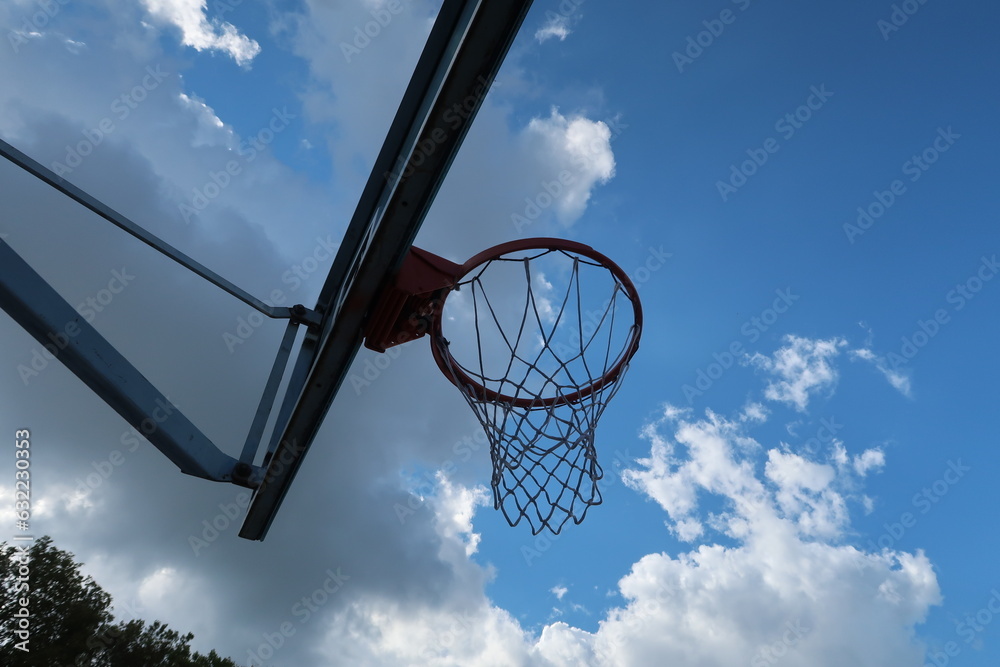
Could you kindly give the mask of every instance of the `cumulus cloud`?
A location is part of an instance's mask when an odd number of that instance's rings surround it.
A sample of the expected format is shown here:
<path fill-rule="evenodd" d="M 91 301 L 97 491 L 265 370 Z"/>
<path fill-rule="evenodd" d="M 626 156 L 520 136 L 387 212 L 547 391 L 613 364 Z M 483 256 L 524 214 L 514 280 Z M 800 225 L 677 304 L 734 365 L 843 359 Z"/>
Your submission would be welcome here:
<path fill-rule="evenodd" d="M 180 29 L 182 36 L 182 43 L 199 51 L 208 50 L 215 50 L 228 54 L 239 66 L 248 66 L 260 52 L 261 48 L 257 41 L 239 33 L 236 27 L 230 23 L 216 19 L 209 20 L 206 14 L 207 0 L 143 0 L 145 7 L 154 19 Z"/>
<path fill-rule="evenodd" d="M 768 656 L 782 656 L 782 665 L 880 664 L 919 664 L 923 648 L 912 639 L 912 627 L 924 619 L 930 606 L 940 603 L 940 592 L 929 560 L 921 553 L 886 552 L 874 554 L 835 544 L 847 528 L 845 488 L 851 471 L 792 452 L 769 449 L 762 480 L 756 477 L 751 460 L 753 450 L 737 443 L 745 437 L 740 424 L 709 413 L 705 419 L 693 420 L 688 412 L 670 408 L 644 432 L 651 443 L 651 456 L 623 474 L 626 483 L 652 498 L 674 517 L 698 516 L 696 498 L 712 496 L 725 500 L 715 526 L 739 546 L 705 545 L 685 555 L 650 554 L 641 559 L 619 585 L 629 605 L 611 612 L 589 645 L 610 664 L 649 664 L 672 660 L 686 664 L 717 665 L 770 663 Z M 854 460 L 865 472 L 881 458 L 870 450 Z M 694 640 L 711 634 L 712 642 Z"/>
<path fill-rule="evenodd" d="M 743 422 L 726 420 L 710 412 L 705 420 L 692 421 L 683 416 L 689 413 L 670 407 L 662 419 L 678 421 L 673 438 L 663 435 L 660 422 L 648 425 L 643 433 L 651 445 L 650 457 L 638 460 L 642 467 L 628 470 L 623 475 L 625 482 L 655 500 L 670 516 L 669 526 L 682 538 L 696 536 L 704 520 L 699 509 L 705 492 L 729 499 L 733 507 L 709 517 L 712 525 L 732 539 L 746 539 L 754 527 L 751 521 L 763 510 L 791 524 L 801 536 L 837 538 L 848 520 L 845 475 L 835 463 L 835 450 L 826 461 L 813 461 L 800 453 L 771 448 L 767 453 L 763 480 L 757 477 L 749 453 L 761 450 L 760 445 L 745 435 Z"/>
<path fill-rule="evenodd" d="M 804 535 L 835 538 L 847 520 L 847 509 L 843 496 L 830 488 L 836 474 L 832 466 L 813 462 L 793 453 L 785 453 L 772 450 L 768 452 L 768 459 L 765 469 L 765 477 L 777 486 L 776 499 L 783 515 L 797 518 L 797 524 Z"/>
<path fill-rule="evenodd" d="M 800 411 L 805 411 L 811 395 L 827 390 L 832 390 L 838 379 L 837 369 L 829 362 L 839 354 L 840 349 L 847 344 L 843 339 L 815 340 L 791 335 L 784 338 L 786 345 L 778 350 L 770 357 L 757 353 L 750 358 L 751 362 L 777 379 L 770 382 L 765 390 L 765 395 L 768 399 L 790 404 Z"/>
<path fill-rule="evenodd" d="M 531 120 L 523 134 L 524 144 L 532 146 L 540 162 L 552 164 L 551 177 L 555 180 L 565 171 L 562 193 L 557 196 L 556 210 L 559 221 L 567 226 L 583 214 L 595 185 L 608 182 L 615 175 L 615 159 L 610 145 L 612 137 L 611 130 L 605 122 L 592 120 L 579 115 L 566 117 L 553 107 L 548 118 L 540 117 Z"/>

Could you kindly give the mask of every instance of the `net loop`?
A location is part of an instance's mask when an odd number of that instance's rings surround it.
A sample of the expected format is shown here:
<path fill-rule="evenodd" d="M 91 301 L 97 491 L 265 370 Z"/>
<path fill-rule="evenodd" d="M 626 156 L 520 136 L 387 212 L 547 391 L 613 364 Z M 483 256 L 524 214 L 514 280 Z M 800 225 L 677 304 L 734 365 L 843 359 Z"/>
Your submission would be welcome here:
<path fill-rule="evenodd" d="M 598 483 L 604 475 L 595 446 L 595 428 L 610 400 L 615 396 L 637 346 L 641 330 L 641 310 L 634 284 L 617 265 L 587 246 L 567 241 L 535 239 L 502 246 L 469 260 L 454 290 L 460 303 L 437 319 L 431 338 L 435 358 L 445 375 L 458 387 L 484 429 L 491 447 L 493 506 L 502 511 L 510 526 L 526 519 L 535 535 L 546 529 L 557 535 L 568 520 L 581 523 L 590 507 L 603 502 Z M 470 323 L 475 335 L 463 335 L 450 342 L 442 332 L 441 320 Z M 529 242 L 551 242 L 539 247 L 523 248 Z"/>

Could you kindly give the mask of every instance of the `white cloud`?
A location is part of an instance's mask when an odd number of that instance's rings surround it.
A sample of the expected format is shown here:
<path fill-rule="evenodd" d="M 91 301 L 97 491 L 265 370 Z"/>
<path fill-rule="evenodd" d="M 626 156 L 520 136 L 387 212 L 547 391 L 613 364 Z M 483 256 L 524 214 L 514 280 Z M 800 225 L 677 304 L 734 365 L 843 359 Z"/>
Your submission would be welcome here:
<path fill-rule="evenodd" d="M 768 539 L 735 548 L 707 547 L 673 558 L 665 554 L 651 554 L 640 560 L 619 584 L 628 606 L 611 612 L 590 645 L 601 665 L 690 664 L 713 666 L 772 664 L 768 657 L 780 656 L 782 665 L 820 667 L 848 664 L 855 665 L 920 664 L 924 649 L 912 640 L 911 628 L 925 617 L 928 607 L 941 601 L 930 564 L 922 554 L 866 555 L 853 549 L 798 541 L 785 532 L 775 531 Z M 898 594 L 890 600 L 880 592 L 889 586 Z"/>
<path fill-rule="evenodd" d="M 940 594 L 931 565 L 924 555 L 895 552 L 868 554 L 814 539 L 837 540 L 847 528 L 844 501 L 837 489 L 845 472 L 790 452 L 769 451 L 765 473 L 771 489 L 755 478 L 747 450 L 735 444 L 742 435 L 738 424 L 711 414 L 693 423 L 682 413 L 668 407 L 661 419 L 645 430 L 653 445 L 651 457 L 623 475 L 626 482 L 673 512 L 697 517 L 696 508 L 675 503 L 676 493 L 664 494 L 663 488 L 689 487 L 688 496 L 714 495 L 725 499 L 727 507 L 719 527 L 738 542 L 738 547 L 705 546 L 684 555 L 650 554 L 638 561 L 619 585 L 629 604 L 611 612 L 589 644 L 601 664 L 662 664 L 666 662 L 706 665 L 748 664 L 758 657 L 766 664 L 766 646 L 783 648 L 782 664 L 819 666 L 849 663 L 858 665 L 919 664 L 923 648 L 911 638 L 913 626 L 923 620 L 930 606 L 940 603 Z M 878 457 L 867 453 L 859 458 L 871 462 Z"/>
<path fill-rule="evenodd" d="M 216 114 L 214 110 L 201 99 L 196 96 L 190 96 L 182 92 L 177 95 L 181 105 L 196 119 L 196 128 L 191 143 L 192 148 L 202 147 L 223 146 L 230 149 L 234 148 L 239 143 L 234 133 Z"/>
<path fill-rule="evenodd" d="M 484 491 L 463 487 L 438 474 L 436 490 L 428 503 L 434 517 L 432 524 L 440 544 L 439 553 L 452 570 L 452 576 L 440 582 L 444 588 L 434 592 L 433 597 L 424 595 L 411 600 L 372 595 L 358 597 L 330 619 L 321 650 L 330 664 L 361 664 L 387 667 L 402 664 L 440 665 L 528 665 L 531 649 L 528 636 L 507 612 L 492 605 L 482 591 L 490 573 L 469 560 L 472 530 L 471 517 L 485 497 Z"/>
<path fill-rule="evenodd" d="M 481 486 L 467 488 L 451 482 L 440 470 L 436 475 L 439 490 L 434 499 L 439 533 L 443 539 L 443 546 L 456 542 L 460 543 L 465 557 L 471 556 L 477 549 L 480 536 L 473 532 L 472 519 L 476 507 L 489 504 L 489 495 L 487 489 Z"/>
<path fill-rule="evenodd" d="M 553 107 L 548 118 L 533 118 L 523 133 L 523 143 L 532 148 L 540 163 L 553 165 L 547 171 L 550 180 L 558 180 L 559 174 L 566 171 L 568 175 L 562 191 L 555 197 L 558 201 L 555 206 L 558 219 L 563 225 L 569 225 L 581 216 L 585 209 L 595 185 L 608 182 L 615 175 L 615 160 L 610 144 L 612 138 L 610 129 L 606 123 L 579 116 L 566 117 Z"/>
<path fill-rule="evenodd" d="M 857 359 L 868 362 L 874 365 L 879 372 L 886 378 L 890 385 L 906 397 L 912 397 L 911 384 L 911 380 L 907 374 L 899 371 L 899 369 L 890 367 L 887 361 L 884 357 L 877 355 L 870 348 L 860 348 L 849 352 L 852 359 Z"/>
<path fill-rule="evenodd" d="M 140 584 L 138 588 L 139 596 L 140 601 L 144 604 L 155 604 L 170 596 L 172 592 L 176 590 L 178 583 L 178 573 L 172 568 L 164 567 L 157 570 L 145 578 Z"/>
<path fill-rule="evenodd" d="M 182 43 L 199 51 L 206 50 L 218 50 L 230 56 L 241 66 L 248 66 L 261 49 L 256 41 L 240 33 L 231 23 L 212 19 L 210 22 L 206 15 L 207 0 L 143 0 L 144 5 L 154 18 L 179 28 L 182 33 Z"/>
<path fill-rule="evenodd" d="M 862 454 L 855 456 L 853 460 L 853 466 L 858 475 L 865 476 L 871 471 L 879 471 L 884 467 L 885 461 L 884 453 L 878 448 L 864 450 Z"/>
<path fill-rule="evenodd" d="M 569 17 L 552 12 L 548 12 L 546 22 L 536 31 L 534 36 L 539 43 L 543 43 L 549 39 L 554 37 L 562 41 L 571 33 L 569 26 Z"/>
<path fill-rule="evenodd" d="M 77 54 L 81 53 L 87 47 L 86 43 L 78 41 L 68 38 L 64 39 L 64 46 L 70 53 Z"/>
<path fill-rule="evenodd" d="M 843 496 L 831 488 L 835 474 L 834 467 L 809 461 L 796 454 L 769 450 L 764 475 L 777 486 L 775 497 L 783 515 L 794 520 L 803 535 L 831 538 L 836 538 L 847 521 L 847 509 Z"/>
<path fill-rule="evenodd" d="M 692 542 L 701 537 L 704 533 L 704 527 L 702 523 L 696 519 L 691 518 L 687 518 L 676 521 L 670 528 L 681 542 Z"/>
<path fill-rule="evenodd" d="M 682 540 L 697 535 L 702 521 L 698 511 L 701 498 L 705 493 L 719 495 L 729 499 L 733 507 L 714 517 L 712 524 L 731 538 L 744 539 L 753 531 L 752 518 L 767 507 L 774 516 L 789 522 L 804 536 L 834 538 L 840 534 L 847 520 L 846 500 L 839 488 L 838 469 L 828 464 L 809 460 L 800 454 L 772 449 L 766 453 L 765 478 L 770 488 L 756 477 L 750 457 L 760 450 L 760 446 L 745 435 L 739 422 L 730 422 L 710 412 L 706 420 L 692 422 L 672 408 L 667 408 L 662 421 L 678 423 L 673 439 L 664 436 L 658 424 L 648 425 L 643 434 L 651 443 L 651 457 L 638 460 L 639 468 L 627 470 L 622 476 L 626 484 L 648 495 L 666 510 L 671 520 L 668 525 Z"/>
<path fill-rule="evenodd" d="M 767 419 L 769 412 L 763 404 L 756 402 L 749 402 L 744 407 L 743 412 L 740 417 L 741 421 L 762 423 Z"/>
<path fill-rule="evenodd" d="M 892 386 L 905 396 L 911 396 L 911 386 L 910 379 L 906 376 L 890 369 L 878 368 L 885 376 Z"/>
<path fill-rule="evenodd" d="M 337 665 L 363 664 L 375 667 L 394 667 L 398 665 L 417 665 L 485 667 L 489 665 L 534 665 L 528 636 L 508 613 L 484 602 L 470 607 L 424 604 L 405 605 L 391 600 L 369 597 L 353 603 L 330 620 L 324 642 L 319 651 L 324 664 Z"/>
<path fill-rule="evenodd" d="M 849 456 L 842 441 L 835 439 L 832 442 L 832 447 L 831 460 L 839 466 L 837 467 L 843 467 L 847 465 L 849 461 Z"/>
<path fill-rule="evenodd" d="M 767 384 L 764 395 L 770 400 L 783 402 L 793 405 L 800 411 L 805 411 L 811 394 L 834 388 L 838 377 L 836 369 L 829 362 L 839 354 L 839 349 L 847 344 L 843 339 L 815 340 L 791 335 L 784 337 L 786 346 L 776 351 L 772 358 L 757 353 L 749 360 L 778 379 Z"/>
<path fill-rule="evenodd" d="M 565 586 L 556 586 L 549 590 L 560 600 L 564 597 L 568 590 Z"/>
<path fill-rule="evenodd" d="M 863 349 L 852 350 L 849 352 L 852 358 L 862 359 L 868 361 L 874 361 L 876 358 L 875 354 L 869 349 L 861 348 Z"/>

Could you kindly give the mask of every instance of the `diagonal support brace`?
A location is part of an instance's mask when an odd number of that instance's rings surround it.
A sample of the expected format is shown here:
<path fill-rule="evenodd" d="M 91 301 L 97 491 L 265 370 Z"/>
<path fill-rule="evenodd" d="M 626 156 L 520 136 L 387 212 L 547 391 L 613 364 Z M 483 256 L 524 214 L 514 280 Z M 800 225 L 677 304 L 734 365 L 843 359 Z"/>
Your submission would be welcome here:
<path fill-rule="evenodd" d="M 220 450 L 195 426 L 4 241 L 0 240 L 0 307 L 130 424 L 135 428 L 186 474 L 215 481 L 225 481 L 249 488 L 257 488 L 263 476 L 263 470 L 226 454 Z"/>

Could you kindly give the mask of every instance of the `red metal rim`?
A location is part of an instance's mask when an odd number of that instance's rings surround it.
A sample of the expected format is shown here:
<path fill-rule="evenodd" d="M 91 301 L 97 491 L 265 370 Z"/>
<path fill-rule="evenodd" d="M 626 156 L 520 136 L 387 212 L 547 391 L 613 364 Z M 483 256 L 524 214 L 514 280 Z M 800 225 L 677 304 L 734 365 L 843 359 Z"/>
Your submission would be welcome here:
<path fill-rule="evenodd" d="M 575 403 L 614 382 L 623 371 L 638 349 L 642 326 L 642 310 L 637 290 L 628 275 L 609 258 L 587 245 L 565 239 L 547 238 L 528 238 L 503 243 L 478 253 L 462 265 L 460 274 L 456 277 L 455 284 L 484 264 L 511 253 L 534 250 L 561 250 L 577 254 L 592 260 L 607 268 L 622 285 L 633 306 L 634 323 L 630 331 L 630 338 L 621 356 L 606 374 L 572 394 L 539 399 L 518 398 L 499 393 L 484 386 L 466 374 L 451 354 L 444 340 L 440 315 L 433 320 L 430 337 L 433 356 L 440 370 L 454 384 L 463 390 L 471 389 L 476 398 L 484 401 L 508 404 L 522 408 L 545 407 L 566 403 Z M 443 299 L 439 313 L 443 313 L 444 303 Z"/>

